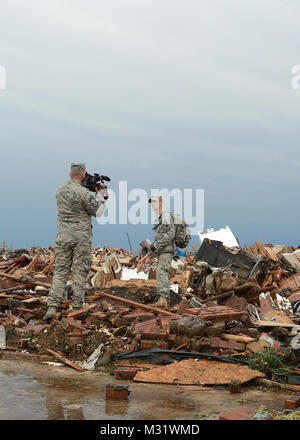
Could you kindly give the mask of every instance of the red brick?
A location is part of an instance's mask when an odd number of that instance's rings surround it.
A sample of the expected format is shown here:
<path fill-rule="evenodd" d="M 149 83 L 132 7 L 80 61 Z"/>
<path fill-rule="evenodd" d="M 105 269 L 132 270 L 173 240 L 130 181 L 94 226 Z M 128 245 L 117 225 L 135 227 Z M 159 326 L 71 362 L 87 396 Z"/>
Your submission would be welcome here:
<path fill-rule="evenodd" d="M 106 387 L 106 399 L 109 400 L 126 400 L 128 399 L 128 395 L 129 393 L 128 388 L 119 386 L 114 384 L 107 384 Z"/>
<path fill-rule="evenodd" d="M 80 322 L 70 318 L 62 318 L 61 323 L 61 324 L 66 331 L 70 333 L 71 332 L 79 332 L 86 331 L 85 327 L 80 324 Z"/>
<path fill-rule="evenodd" d="M 78 310 L 76 310 L 72 312 L 68 313 L 67 317 L 69 318 L 80 317 L 81 317 L 89 312 L 92 308 L 97 307 L 96 303 L 93 307 L 93 305 L 88 308 L 82 308 Z"/>
<path fill-rule="evenodd" d="M 127 380 L 133 380 L 138 370 L 138 368 L 134 367 L 120 367 L 115 370 L 115 372 L 116 378 L 122 380 L 122 379 Z"/>
<path fill-rule="evenodd" d="M 189 309 L 185 309 L 184 312 L 188 314 L 196 315 L 200 315 L 199 314 L 201 310 L 200 308 L 187 308 Z"/>
<path fill-rule="evenodd" d="M 140 345 L 140 349 L 144 349 L 156 347 L 160 347 L 164 349 L 168 349 L 168 343 L 164 341 L 148 340 L 141 340 Z"/>
<path fill-rule="evenodd" d="M 243 311 L 238 311 L 232 308 L 224 306 L 212 306 L 204 309 L 200 309 L 198 315 L 201 316 L 204 320 L 215 321 L 230 321 L 235 319 L 238 320 L 244 319 L 248 317 L 247 312 Z"/>
<path fill-rule="evenodd" d="M 143 349 L 152 348 L 155 346 L 155 342 L 150 340 L 141 340 L 140 344 L 140 348 L 143 350 Z"/>
<path fill-rule="evenodd" d="M 291 397 L 285 400 L 285 408 L 288 409 L 292 410 L 297 408 L 299 406 L 300 402 L 300 398 L 295 397 Z"/>
<path fill-rule="evenodd" d="M 219 420 L 252 420 L 252 416 L 254 415 L 254 412 L 245 407 L 239 407 L 229 412 L 221 414 L 219 417 Z"/>
<path fill-rule="evenodd" d="M 146 339 L 159 339 L 167 335 L 167 332 L 161 329 L 157 323 L 157 319 L 153 319 L 151 320 L 147 320 L 147 321 L 135 324 L 134 327 L 136 334 L 140 334 Z"/>

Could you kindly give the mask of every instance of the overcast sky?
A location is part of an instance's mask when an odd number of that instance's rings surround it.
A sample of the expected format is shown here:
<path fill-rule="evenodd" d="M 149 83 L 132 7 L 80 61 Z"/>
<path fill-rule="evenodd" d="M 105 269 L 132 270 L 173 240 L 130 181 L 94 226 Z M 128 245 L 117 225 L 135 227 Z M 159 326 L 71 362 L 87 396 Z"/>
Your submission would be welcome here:
<path fill-rule="evenodd" d="M 128 190 L 135 188 L 203 188 L 205 192 L 205 229 L 229 225 L 241 244 L 250 244 L 259 239 L 266 243 L 300 245 L 299 230 L 300 207 L 298 202 L 300 90 L 293 90 L 291 68 L 300 63 L 300 2 L 295 0 L 5 0 L 0 0 L 0 65 L 5 67 L 7 76 L 6 90 L 0 90 L 0 134 L 1 167 L 0 180 L 1 208 L 1 238 L 14 247 L 47 246 L 54 243 L 56 232 L 56 208 L 55 193 L 58 186 L 67 180 L 71 161 L 84 161 L 89 171 L 109 175 L 112 180 L 110 186 L 117 194 L 119 180 L 128 180 Z M 151 226 L 101 225 L 94 223 L 94 245 L 103 244 L 128 248 L 127 231 L 134 248 L 146 237 L 153 238 Z M 193 243 L 199 244 L 198 238 L 193 236 Z"/>

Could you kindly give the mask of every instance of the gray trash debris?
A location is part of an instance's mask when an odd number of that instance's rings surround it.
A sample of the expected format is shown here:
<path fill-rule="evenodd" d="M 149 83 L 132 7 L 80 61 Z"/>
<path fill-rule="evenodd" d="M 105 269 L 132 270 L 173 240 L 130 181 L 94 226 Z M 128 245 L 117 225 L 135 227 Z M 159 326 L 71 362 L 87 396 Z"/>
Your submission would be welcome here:
<path fill-rule="evenodd" d="M 4 326 L 2 325 L 0 325 L 0 349 L 6 349 L 6 331 Z"/>
<path fill-rule="evenodd" d="M 105 344 L 100 344 L 97 349 L 94 350 L 94 351 L 87 360 L 83 361 L 77 361 L 76 363 L 83 368 L 87 370 L 93 370 L 95 367 L 95 365 L 101 353 L 102 348 L 104 345 Z"/>

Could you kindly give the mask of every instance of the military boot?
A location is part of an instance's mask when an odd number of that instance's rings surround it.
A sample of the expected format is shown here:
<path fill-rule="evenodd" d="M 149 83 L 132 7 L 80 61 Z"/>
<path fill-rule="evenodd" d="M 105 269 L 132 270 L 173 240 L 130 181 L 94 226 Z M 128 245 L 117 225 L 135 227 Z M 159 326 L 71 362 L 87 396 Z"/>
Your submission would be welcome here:
<path fill-rule="evenodd" d="M 152 304 L 151 305 L 151 306 L 161 308 L 168 308 L 169 306 L 167 298 L 161 295 L 160 294 L 158 301 Z"/>
<path fill-rule="evenodd" d="M 55 307 L 51 306 L 49 307 L 48 307 L 47 311 L 44 317 L 43 318 L 44 321 L 47 321 L 49 319 L 53 318 L 53 317 L 57 310 Z"/>
<path fill-rule="evenodd" d="M 67 310 L 67 314 L 68 313 L 79 310 L 82 308 L 84 308 L 84 304 L 80 307 L 75 307 L 74 305 L 70 304 Z"/>

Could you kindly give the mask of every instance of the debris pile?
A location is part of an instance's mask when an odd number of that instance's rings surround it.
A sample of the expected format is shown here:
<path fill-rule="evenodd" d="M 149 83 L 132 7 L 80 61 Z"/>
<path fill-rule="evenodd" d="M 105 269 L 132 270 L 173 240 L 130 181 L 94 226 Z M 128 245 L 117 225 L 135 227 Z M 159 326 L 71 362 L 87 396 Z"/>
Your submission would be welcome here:
<path fill-rule="evenodd" d="M 91 269 L 88 280 L 84 307 L 78 311 L 67 312 L 72 296 L 72 272 L 70 274 L 65 298 L 53 319 L 47 323 L 42 320 L 47 308 L 47 298 L 53 274 L 54 247 L 10 250 L 0 249 L 0 331 L 0 354 L 6 352 L 33 355 L 42 360 L 59 360 L 81 372 L 86 369 L 107 370 L 114 368 L 118 378 L 155 382 L 174 383 L 175 368 L 166 369 L 168 364 L 176 362 L 178 376 L 177 383 L 231 383 L 233 371 L 244 371 L 239 379 L 265 376 L 264 372 L 251 369 L 251 354 L 273 349 L 294 366 L 280 379 L 290 384 L 300 384 L 298 365 L 300 354 L 300 250 L 291 246 L 264 244 L 258 241 L 252 246 L 235 246 L 228 247 L 222 242 L 202 236 L 200 248 L 173 258 L 170 276 L 170 309 L 152 307 L 156 299 L 156 258 L 152 258 L 148 239 L 144 240 L 136 252 L 129 252 L 124 249 L 104 247 L 93 249 Z M 222 366 L 229 362 L 237 367 L 229 369 Z M 272 372 L 271 379 L 279 379 Z M 186 369 L 194 368 L 193 374 Z"/>

